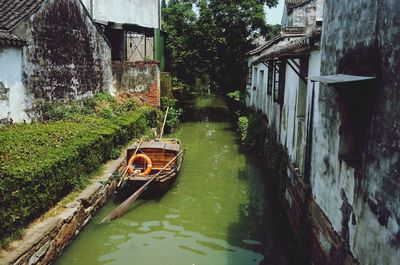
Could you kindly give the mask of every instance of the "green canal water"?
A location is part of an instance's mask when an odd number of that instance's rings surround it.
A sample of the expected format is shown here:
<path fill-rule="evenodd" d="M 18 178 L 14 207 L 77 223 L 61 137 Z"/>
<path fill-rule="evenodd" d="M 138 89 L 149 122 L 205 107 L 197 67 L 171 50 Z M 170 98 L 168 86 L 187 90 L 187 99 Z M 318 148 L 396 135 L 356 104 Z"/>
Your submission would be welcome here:
<path fill-rule="evenodd" d="M 148 265 L 156 264 L 171 265 L 210 265 L 285 264 L 285 251 L 278 242 L 280 227 L 279 220 L 273 206 L 265 179 L 265 174 L 261 162 L 254 158 L 241 152 L 237 136 L 228 122 L 212 122 L 206 121 L 183 123 L 173 136 L 179 138 L 188 149 L 185 155 L 182 169 L 178 181 L 170 191 L 158 199 L 137 201 L 124 216 L 110 223 L 100 225 L 99 222 L 118 204 L 114 202 L 107 203 L 54 264 L 61 265 L 83 264 L 88 265 L 102 264 L 117 265 L 133 264 Z"/>

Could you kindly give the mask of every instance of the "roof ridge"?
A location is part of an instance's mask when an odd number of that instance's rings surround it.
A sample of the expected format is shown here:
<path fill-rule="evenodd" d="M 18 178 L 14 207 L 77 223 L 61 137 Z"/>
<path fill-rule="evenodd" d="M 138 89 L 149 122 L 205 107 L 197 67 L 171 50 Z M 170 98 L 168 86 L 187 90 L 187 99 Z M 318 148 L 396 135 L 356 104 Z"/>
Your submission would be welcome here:
<path fill-rule="evenodd" d="M 285 3 L 288 8 L 293 8 L 304 4 L 313 1 L 311 0 L 285 0 Z"/>

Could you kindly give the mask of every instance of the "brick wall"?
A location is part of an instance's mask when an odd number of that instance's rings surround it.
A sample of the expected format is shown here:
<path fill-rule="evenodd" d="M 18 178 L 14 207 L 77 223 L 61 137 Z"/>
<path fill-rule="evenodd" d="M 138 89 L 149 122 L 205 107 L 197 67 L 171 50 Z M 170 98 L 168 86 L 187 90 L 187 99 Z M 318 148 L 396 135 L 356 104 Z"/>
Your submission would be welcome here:
<path fill-rule="evenodd" d="M 118 93 L 123 93 L 136 96 L 143 102 L 156 107 L 160 106 L 160 76 L 159 63 L 154 61 L 144 62 L 138 62 L 134 63 L 130 62 L 126 62 L 114 61 L 112 64 L 114 87 Z"/>

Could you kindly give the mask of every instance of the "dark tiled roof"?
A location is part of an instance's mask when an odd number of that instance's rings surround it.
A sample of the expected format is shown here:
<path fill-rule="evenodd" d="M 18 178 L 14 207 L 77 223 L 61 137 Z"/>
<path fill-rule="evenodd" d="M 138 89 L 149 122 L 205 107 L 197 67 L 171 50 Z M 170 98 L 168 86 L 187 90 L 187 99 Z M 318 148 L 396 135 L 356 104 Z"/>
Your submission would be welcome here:
<path fill-rule="evenodd" d="M 6 31 L 0 30 L 0 45 L 16 45 L 18 46 L 23 44 L 25 42 L 22 40 L 18 37 Z"/>
<path fill-rule="evenodd" d="M 25 42 L 10 32 L 24 19 L 28 17 L 37 10 L 44 0 L 0 0 L 0 45 L 21 45 Z"/>
<path fill-rule="evenodd" d="M 285 0 L 285 3 L 289 9 L 290 8 L 300 5 L 301 5 L 305 3 L 310 2 L 310 0 Z"/>
<path fill-rule="evenodd" d="M 44 0 L 0 0 L 0 30 L 7 31 L 11 30 L 22 20 L 28 17 L 38 9 L 41 4 Z"/>

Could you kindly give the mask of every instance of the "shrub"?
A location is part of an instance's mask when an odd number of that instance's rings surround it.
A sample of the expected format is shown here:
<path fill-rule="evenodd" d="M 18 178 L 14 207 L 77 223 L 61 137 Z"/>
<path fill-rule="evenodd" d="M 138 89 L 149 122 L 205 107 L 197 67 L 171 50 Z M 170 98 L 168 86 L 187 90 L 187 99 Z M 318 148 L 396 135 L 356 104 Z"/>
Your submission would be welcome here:
<path fill-rule="evenodd" d="M 140 107 L 140 103 L 138 99 L 130 97 L 118 96 L 120 97 L 114 97 L 106 93 L 100 93 L 91 98 L 72 101 L 68 103 L 62 102 L 46 102 L 42 104 L 41 111 L 43 120 L 48 121 L 57 121 L 75 118 L 78 115 L 93 115 L 98 114 L 105 118 L 112 118 L 123 114 L 129 111 L 133 111 Z"/>
<path fill-rule="evenodd" d="M 244 116 L 242 116 L 238 118 L 238 131 L 240 135 L 241 140 L 244 141 L 246 139 L 247 135 L 247 133 L 249 121 L 248 117 Z"/>
<path fill-rule="evenodd" d="M 85 177 L 95 170 L 112 155 L 116 148 L 141 135 L 151 126 L 157 126 L 157 111 L 150 108 L 141 108 L 135 111 L 125 112 L 121 115 L 110 118 L 105 115 L 79 115 L 81 108 L 59 106 L 47 112 L 55 119 L 68 116 L 67 120 L 26 125 L 15 125 L 0 130 L 0 242 L 11 235 L 53 206 L 62 198 L 75 188 L 83 185 L 87 181 Z"/>
<path fill-rule="evenodd" d="M 183 110 L 179 108 L 176 106 L 177 100 L 172 98 L 165 97 L 161 97 L 161 109 L 165 112 L 168 106 L 169 110 L 166 122 L 165 128 L 165 132 L 168 133 L 173 131 L 179 125 L 180 121 L 180 117 L 182 114 Z"/>

